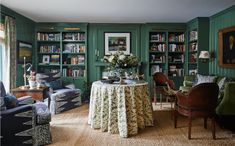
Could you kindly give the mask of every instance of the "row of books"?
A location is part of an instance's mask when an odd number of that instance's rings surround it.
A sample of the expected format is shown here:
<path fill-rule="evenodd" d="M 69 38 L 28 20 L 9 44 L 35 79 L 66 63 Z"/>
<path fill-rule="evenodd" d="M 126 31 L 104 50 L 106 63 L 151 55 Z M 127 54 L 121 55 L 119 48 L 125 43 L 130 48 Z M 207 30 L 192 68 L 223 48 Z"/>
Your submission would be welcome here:
<path fill-rule="evenodd" d="M 196 42 L 194 43 L 190 43 L 189 46 L 189 51 L 197 51 L 198 50 L 198 46 Z"/>
<path fill-rule="evenodd" d="M 150 42 L 164 42 L 165 40 L 165 34 L 151 34 L 150 37 Z"/>
<path fill-rule="evenodd" d="M 151 68 L 151 75 L 152 75 L 157 72 L 163 72 L 163 70 L 162 66 L 158 65 L 152 65 Z"/>
<path fill-rule="evenodd" d="M 199 39 L 198 38 L 198 32 L 196 31 L 190 31 L 189 37 L 191 42 L 192 41 Z"/>
<path fill-rule="evenodd" d="M 85 61 L 85 56 L 83 55 L 78 55 L 76 56 L 68 57 L 67 56 L 65 60 L 63 60 L 64 64 L 70 64 L 74 65 L 83 63 L 84 65 Z"/>
<path fill-rule="evenodd" d="M 184 76 L 184 69 L 182 67 L 178 67 L 175 65 L 170 65 L 169 68 L 169 73 L 168 71 L 169 76 Z"/>
<path fill-rule="evenodd" d="M 169 44 L 169 51 L 172 52 L 184 52 L 185 50 L 185 45 L 171 44 Z"/>
<path fill-rule="evenodd" d="M 152 51 L 165 52 L 166 48 L 166 44 L 155 44 L 155 43 L 151 46 L 150 50 Z"/>
<path fill-rule="evenodd" d="M 65 48 L 63 52 L 64 53 L 85 53 L 86 48 L 85 45 L 70 43 L 66 44 L 65 43 L 64 48 Z"/>
<path fill-rule="evenodd" d="M 63 36 L 63 40 L 66 41 L 84 41 L 85 39 L 85 33 L 64 33 Z"/>
<path fill-rule="evenodd" d="M 184 55 L 183 54 L 181 55 L 168 56 L 168 61 L 170 62 L 179 63 L 183 63 L 184 61 Z"/>
<path fill-rule="evenodd" d="M 197 60 L 197 54 L 196 53 L 194 54 L 190 54 L 189 57 L 189 62 L 191 63 L 195 63 Z"/>
<path fill-rule="evenodd" d="M 176 34 L 169 34 L 169 41 L 172 42 L 184 42 L 184 34 L 178 34 L 180 35 Z"/>
<path fill-rule="evenodd" d="M 84 77 L 85 75 L 85 70 L 80 68 L 81 69 L 74 69 L 68 68 L 70 69 L 64 68 L 62 70 L 62 76 L 65 77 Z"/>
<path fill-rule="evenodd" d="M 62 50 L 58 47 L 60 46 L 52 45 L 44 45 L 40 46 L 40 53 L 58 53 Z"/>
<path fill-rule="evenodd" d="M 60 41 L 61 37 L 60 38 L 60 33 L 37 33 L 37 40 L 40 41 Z"/>
<path fill-rule="evenodd" d="M 167 58 L 163 55 L 164 56 L 160 56 L 152 54 L 150 57 L 151 57 L 150 60 L 150 62 L 155 63 L 163 63 L 167 60 L 164 59 Z"/>

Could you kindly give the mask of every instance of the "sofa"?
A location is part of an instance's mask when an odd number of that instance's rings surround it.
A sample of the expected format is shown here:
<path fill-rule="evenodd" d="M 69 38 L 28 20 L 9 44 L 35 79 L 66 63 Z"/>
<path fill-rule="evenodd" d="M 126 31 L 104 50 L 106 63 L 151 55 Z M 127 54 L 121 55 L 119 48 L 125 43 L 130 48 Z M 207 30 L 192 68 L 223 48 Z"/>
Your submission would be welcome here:
<path fill-rule="evenodd" d="M 76 89 L 74 85 L 73 84 L 65 85 L 63 83 L 60 77 L 60 73 L 37 73 L 36 76 L 37 81 L 40 81 L 40 84 L 49 87 L 48 98 L 46 98 L 43 102 L 47 104 L 50 110 L 51 114 L 57 114 L 71 109 L 79 106 L 82 104 L 81 99 L 81 91 L 80 89 Z"/>
<path fill-rule="evenodd" d="M 33 98 L 29 96 L 22 97 L 18 99 L 12 95 L 5 92 L 4 86 L 0 80 L 1 93 L 0 97 L 1 109 L 0 115 L 1 121 L 1 145 L 16 145 L 20 146 L 27 145 L 46 145 L 52 143 L 52 139 L 51 135 L 50 128 L 51 115 L 46 105 L 42 102 L 34 103 Z"/>
<path fill-rule="evenodd" d="M 217 76 L 213 75 L 212 75 L 209 76 L 197 74 L 199 75 L 188 75 L 184 76 L 184 78 L 183 85 L 178 89 L 184 92 L 188 92 L 192 87 L 193 86 L 204 81 L 207 82 L 214 82 L 218 84 L 220 92 L 219 91 L 218 101 L 216 109 L 217 119 L 218 123 L 223 127 L 228 128 L 234 131 L 235 131 L 235 85 L 235 79 L 230 77 Z"/>

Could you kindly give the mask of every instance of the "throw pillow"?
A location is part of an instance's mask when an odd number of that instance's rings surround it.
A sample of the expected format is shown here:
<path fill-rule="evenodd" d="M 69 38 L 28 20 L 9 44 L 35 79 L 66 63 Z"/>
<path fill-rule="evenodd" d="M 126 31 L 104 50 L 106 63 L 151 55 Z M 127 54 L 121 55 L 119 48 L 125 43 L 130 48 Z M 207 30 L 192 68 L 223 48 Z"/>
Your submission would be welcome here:
<path fill-rule="evenodd" d="M 203 83 L 210 83 L 215 81 L 216 77 L 217 76 L 206 76 L 198 74 L 197 75 L 197 81 L 196 85 Z"/>
<path fill-rule="evenodd" d="M 57 80 L 53 81 L 44 83 L 47 84 L 45 85 L 53 89 L 54 90 L 63 88 L 61 84 L 61 81 L 60 80 Z"/>
<path fill-rule="evenodd" d="M 4 101 L 7 109 L 14 108 L 18 106 L 18 100 L 17 99 L 14 95 L 8 94 L 4 97 Z"/>
<path fill-rule="evenodd" d="M 226 77 L 222 77 L 224 78 L 220 79 L 219 83 L 218 81 L 219 90 L 223 90 L 225 85 L 226 79 Z"/>

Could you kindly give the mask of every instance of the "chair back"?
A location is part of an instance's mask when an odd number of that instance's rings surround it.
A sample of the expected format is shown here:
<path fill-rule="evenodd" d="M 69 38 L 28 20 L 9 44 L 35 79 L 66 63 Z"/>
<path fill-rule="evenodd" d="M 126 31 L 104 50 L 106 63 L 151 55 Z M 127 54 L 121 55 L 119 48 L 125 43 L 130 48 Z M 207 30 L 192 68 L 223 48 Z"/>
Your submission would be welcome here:
<path fill-rule="evenodd" d="M 219 91 L 219 88 L 217 84 L 215 83 L 203 83 L 195 86 L 189 91 L 187 103 L 188 104 L 187 106 L 191 109 L 195 109 L 210 110 L 214 110 L 217 104 L 218 95 Z"/>
<path fill-rule="evenodd" d="M 166 86 L 168 83 L 172 89 L 173 85 L 174 87 L 174 83 L 170 80 L 168 78 L 164 73 L 160 72 L 156 72 L 155 74 L 154 72 L 153 79 L 154 81 L 156 86 Z"/>

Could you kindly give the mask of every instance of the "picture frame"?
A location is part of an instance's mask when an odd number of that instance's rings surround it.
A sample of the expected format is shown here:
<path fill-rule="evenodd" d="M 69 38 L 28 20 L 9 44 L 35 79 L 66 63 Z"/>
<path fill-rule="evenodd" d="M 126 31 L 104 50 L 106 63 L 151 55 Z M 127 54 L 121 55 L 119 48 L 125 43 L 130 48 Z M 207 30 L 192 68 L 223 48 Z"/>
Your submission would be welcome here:
<path fill-rule="evenodd" d="M 50 55 L 43 55 L 42 62 L 44 64 L 49 64 L 50 62 Z"/>
<path fill-rule="evenodd" d="M 218 35 L 218 39 L 219 55 L 218 53 L 219 59 L 219 65 L 220 67 L 229 68 L 235 68 L 235 26 L 231 26 L 231 27 L 224 28 L 219 30 Z"/>
<path fill-rule="evenodd" d="M 105 55 L 110 55 L 116 53 L 117 51 L 121 51 L 126 55 L 130 55 L 130 35 L 132 34 L 128 33 L 116 33 L 118 32 L 112 33 L 107 33 L 107 32 L 103 35 L 105 35 Z"/>
<path fill-rule="evenodd" d="M 23 64 L 24 62 L 24 56 L 25 58 L 25 63 L 32 63 L 32 52 L 33 54 L 32 48 L 32 44 L 27 42 L 21 41 L 17 41 L 17 63 L 19 64 Z"/>

